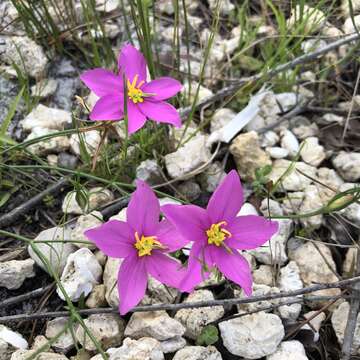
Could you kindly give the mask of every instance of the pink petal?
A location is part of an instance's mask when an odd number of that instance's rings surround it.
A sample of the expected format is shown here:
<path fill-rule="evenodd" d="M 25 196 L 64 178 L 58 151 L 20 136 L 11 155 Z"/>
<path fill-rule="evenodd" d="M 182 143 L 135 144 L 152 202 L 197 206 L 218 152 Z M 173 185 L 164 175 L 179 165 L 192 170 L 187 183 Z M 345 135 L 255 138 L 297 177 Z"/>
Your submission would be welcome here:
<path fill-rule="evenodd" d="M 165 102 L 159 101 L 161 102 L 152 101 L 151 98 L 145 98 L 145 100 L 143 103 L 139 103 L 139 107 L 142 113 L 147 117 L 157 122 L 164 123 L 168 123 L 173 125 L 176 127 L 181 127 L 181 119 L 179 114 L 175 108 L 171 105 Z"/>
<path fill-rule="evenodd" d="M 252 292 L 252 278 L 251 269 L 246 259 L 241 255 L 234 249 L 231 254 L 224 248 L 220 247 L 212 246 L 211 249 L 212 256 L 218 268 L 223 274 L 224 276 L 242 287 L 246 295 L 250 296 Z"/>
<path fill-rule="evenodd" d="M 240 216 L 235 219 L 226 226 L 226 229 L 233 235 L 225 241 L 227 245 L 233 248 L 244 250 L 249 249 L 253 249 L 262 245 L 266 242 L 277 232 L 278 228 L 278 223 L 274 221 L 271 221 L 259 216 L 253 215 L 248 215 L 244 216 Z"/>
<path fill-rule="evenodd" d="M 239 176 L 235 170 L 232 170 L 225 178 L 222 182 L 217 188 L 213 194 L 208 204 L 207 209 L 209 215 L 213 223 L 217 223 L 221 221 L 230 221 L 235 218 L 241 207 L 243 203 L 243 193 L 241 184 Z"/>
<path fill-rule="evenodd" d="M 192 292 L 195 286 L 208 278 L 211 272 L 205 272 L 204 269 L 205 256 L 204 251 L 204 246 L 198 242 L 194 242 L 194 243 L 190 252 L 187 269 L 184 277 L 180 284 L 179 289 L 183 292 Z"/>
<path fill-rule="evenodd" d="M 123 258 L 136 253 L 134 246 L 134 235 L 131 230 L 127 223 L 121 221 L 113 220 L 105 223 L 96 228 L 90 229 L 84 232 L 84 233 L 89 239 L 95 243 L 97 247 L 107 255 L 114 258 Z"/>
<path fill-rule="evenodd" d="M 120 55 L 118 61 L 119 70 L 125 73 L 126 78 L 132 82 L 135 76 L 138 75 L 138 83 L 141 81 L 146 81 L 146 61 L 142 53 L 137 50 L 136 48 L 129 44 L 122 46 Z"/>
<path fill-rule="evenodd" d="M 125 314 L 139 303 L 145 294 L 147 283 L 147 275 L 146 271 L 145 262 L 139 259 L 137 255 L 125 258 L 121 265 L 118 276 L 118 288 L 120 301 L 119 310 L 121 315 Z"/>
<path fill-rule="evenodd" d="M 119 120 L 123 118 L 123 94 L 120 93 L 116 95 L 106 95 L 100 98 L 96 103 L 90 114 L 90 119 L 95 121 L 104 120 L 104 121 L 109 120 Z"/>
<path fill-rule="evenodd" d="M 207 240 L 205 231 L 210 227 L 210 223 L 205 209 L 199 207 L 194 205 L 163 205 L 161 209 L 165 216 L 175 227 L 183 237 L 189 241 L 201 241 L 203 244 Z"/>
<path fill-rule="evenodd" d="M 123 93 L 123 81 L 121 76 L 115 74 L 108 70 L 100 68 L 95 68 L 97 69 L 90 70 L 83 73 L 80 78 L 97 96 L 101 97 L 106 95 L 113 94 Z"/>
<path fill-rule="evenodd" d="M 143 235 L 146 236 L 155 236 L 158 227 L 160 212 L 160 207 L 159 202 L 155 194 L 151 188 L 144 182 L 138 179 L 136 182 L 137 187 L 135 192 L 132 194 L 127 211 L 127 222 L 134 230 L 138 232 L 139 236 Z"/>
<path fill-rule="evenodd" d="M 165 219 L 160 223 L 157 231 L 156 236 L 161 243 L 166 247 L 166 252 L 173 252 L 183 247 L 190 242 L 187 239 L 180 235 L 180 234 L 176 229 L 169 221 Z"/>
<path fill-rule="evenodd" d="M 180 82 L 170 77 L 162 77 L 157 79 L 156 79 L 147 83 L 141 88 L 144 93 L 151 94 L 156 94 L 151 96 L 151 100 L 157 100 L 155 101 L 165 100 L 172 97 L 178 93 L 183 88 Z"/>
<path fill-rule="evenodd" d="M 128 120 L 128 130 L 129 134 L 131 134 L 143 127 L 146 121 L 146 116 L 140 111 L 138 106 L 134 104 L 131 100 L 128 100 L 127 104 Z"/>
<path fill-rule="evenodd" d="M 146 256 L 146 268 L 149 274 L 162 283 L 166 285 L 171 287 L 178 288 L 179 284 L 183 277 L 185 272 L 182 264 L 169 256 L 162 253 L 158 251 L 153 251 L 152 256 Z"/>

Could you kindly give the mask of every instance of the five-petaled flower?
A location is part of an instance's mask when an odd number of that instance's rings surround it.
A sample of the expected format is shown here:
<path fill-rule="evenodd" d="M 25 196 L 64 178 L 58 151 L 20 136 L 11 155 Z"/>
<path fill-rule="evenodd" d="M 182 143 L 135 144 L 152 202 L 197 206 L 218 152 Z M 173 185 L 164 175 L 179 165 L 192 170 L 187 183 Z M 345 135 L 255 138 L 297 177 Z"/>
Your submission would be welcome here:
<path fill-rule="evenodd" d="M 252 280 L 251 271 L 248 263 L 238 250 L 252 249 L 262 245 L 274 235 L 279 227 L 277 223 L 256 215 L 237 216 L 243 202 L 243 194 L 240 179 L 237 173 L 233 170 L 226 177 L 213 194 L 206 209 L 193 205 L 164 205 L 161 209 L 165 216 L 177 229 L 182 236 L 193 243 L 189 258 L 187 271 L 180 285 L 180 290 L 189 292 L 205 278 L 209 276 L 209 270 L 216 266 L 224 276 L 241 286 L 247 295 L 251 295 L 252 289 Z"/>
<path fill-rule="evenodd" d="M 124 116 L 124 86 L 123 79 L 125 78 L 127 91 L 126 98 L 128 122 L 128 130 L 130 134 L 135 132 L 143 126 L 148 118 L 160 123 L 168 123 L 177 127 L 181 126 L 181 119 L 176 109 L 171 105 L 164 101 L 174 96 L 181 90 L 182 86 L 178 81 L 170 77 L 163 77 L 147 82 L 146 79 L 146 62 L 144 56 L 135 48 L 131 45 L 127 44 L 121 50 L 118 61 L 119 74 L 115 74 L 106 69 L 98 68 L 84 72 L 80 77 L 83 82 L 100 98 L 96 103 L 90 114 L 90 119 L 95 121 L 102 120 L 121 120 Z"/>
<path fill-rule="evenodd" d="M 86 236 L 91 240 L 107 255 L 114 258 L 124 258 L 118 274 L 118 287 L 120 302 L 119 310 L 121 314 L 125 314 L 132 308 L 138 304 L 145 294 L 149 274 L 162 283 L 172 287 L 178 287 L 184 272 L 180 262 L 169 256 L 165 253 L 176 251 L 188 242 L 178 234 L 173 226 L 166 220 L 159 221 L 160 211 L 159 202 L 151 188 L 145 182 L 137 180 L 137 190 L 132 194 L 127 211 L 127 222 L 113 220 L 85 232 Z"/>

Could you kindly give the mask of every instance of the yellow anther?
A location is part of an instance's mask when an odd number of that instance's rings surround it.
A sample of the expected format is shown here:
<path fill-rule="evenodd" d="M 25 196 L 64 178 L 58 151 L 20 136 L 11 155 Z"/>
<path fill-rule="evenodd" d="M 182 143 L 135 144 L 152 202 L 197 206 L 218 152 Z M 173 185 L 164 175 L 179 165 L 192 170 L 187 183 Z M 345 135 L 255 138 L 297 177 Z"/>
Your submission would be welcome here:
<path fill-rule="evenodd" d="M 206 231 L 206 234 L 208 238 L 208 244 L 213 244 L 219 247 L 220 246 L 225 246 L 225 244 L 223 243 L 226 239 L 227 238 L 232 236 L 232 234 L 227 230 L 221 227 L 224 225 L 226 226 L 228 224 L 224 221 L 214 224 L 212 224 L 210 228 Z"/>
<path fill-rule="evenodd" d="M 152 250 L 157 249 L 164 249 L 164 246 L 159 242 L 155 236 L 148 236 L 146 237 L 142 235 L 140 239 L 138 232 L 135 232 L 135 237 L 136 241 L 134 245 L 135 247 L 138 251 L 138 256 L 140 257 L 148 255 L 151 255 Z"/>
<path fill-rule="evenodd" d="M 140 88 L 144 83 L 144 81 L 143 80 L 138 83 L 140 84 L 137 84 L 138 78 L 138 74 L 136 74 L 132 82 L 130 82 L 129 78 L 127 81 L 127 92 L 129 99 L 131 99 L 135 104 L 139 102 L 140 103 L 144 102 L 144 97 L 145 95 Z"/>

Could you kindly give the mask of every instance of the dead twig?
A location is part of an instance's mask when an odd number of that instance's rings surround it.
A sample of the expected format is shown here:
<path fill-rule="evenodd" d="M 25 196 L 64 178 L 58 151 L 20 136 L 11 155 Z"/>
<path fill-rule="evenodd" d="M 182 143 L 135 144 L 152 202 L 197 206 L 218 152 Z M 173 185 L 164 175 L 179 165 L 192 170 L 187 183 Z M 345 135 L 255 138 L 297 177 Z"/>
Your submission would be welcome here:
<path fill-rule="evenodd" d="M 10 298 L 5 300 L 0 303 L 0 308 L 4 308 L 4 307 L 16 304 L 21 302 L 27 300 L 37 297 L 43 294 L 49 290 L 53 287 L 53 283 L 49 285 L 36 289 L 24 294 Z"/>
<path fill-rule="evenodd" d="M 8 213 L 3 215 L 0 219 L 0 228 L 8 226 L 15 222 L 20 216 L 26 213 L 40 203 L 46 196 L 59 192 L 67 186 L 69 182 L 69 178 L 62 178 L 55 183 L 51 185 L 46 189 L 32 198 L 26 202 L 18 206 Z"/>
<path fill-rule="evenodd" d="M 276 299 L 294 297 L 326 289 L 339 288 L 346 288 L 360 282 L 360 276 L 359 276 L 339 281 L 340 282 L 313 285 L 305 288 L 287 292 L 283 292 L 245 298 L 238 298 L 193 302 L 174 304 L 156 304 L 152 305 L 138 306 L 132 309 L 131 312 L 143 312 L 163 310 L 177 311 L 181 309 L 200 308 L 204 307 L 236 305 Z M 53 312 L 49 312 L 29 314 L 22 314 L 0 317 L 0 323 L 6 323 L 10 321 L 30 321 L 38 319 L 61 317 L 65 317 L 69 315 L 68 311 L 57 311 Z M 78 310 L 78 313 L 82 315 L 87 315 L 105 313 L 118 313 L 118 308 L 97 308 L 93 309 Z M 320 297 L 316 297 L 318 301 Z M 307 299 L 305 300 L 311 300 L 311 298 Z"/>
<path fill-rule="evenodd" d="M 347 322 L 344 334 L 344 338 L 342 348 L 342 355 L 341 360 L 349 360 L 351 356 L 351 353 L 354 336 L 357 323 L 357 320 L 360 307 L 360 284 L 355 284 L 351 292 L 353 296 L 350 302 L 350 308 Z M 357 251 L 357 258 L 355 272 L 358 275 L 360 272 L 360 255 Z"/>
<path fill-rule="evenodd" d="M 212 96 L 208 97 L 201 101 L 196 105 L 197 108 L 201 108 L 207 105 L 215 102 L 222 99 L 227 96 L 232 95 L 238 91 L 244 84 L 254 83 L 262 79 L 267 80 L 271 79 L 277 75 L 282 72 L 293 68 L 298 65 L 306 63 L 311 61 L 322 55 L 340 47 L 344 45 L 352 42 L 360 38 L 360 34 L 356 33 L 345 37 L 339 40 L 333 42 L 316 51 L 308 53 L 298 57 L 293 60 L 281 65 L 277 66 L 275 69 L 271 70 L 265 74 L 261 73 L 248 77 L 240 79 L 237 83 L 224 88 L 219 91 Z M 192 106 L 180 109 L 180 114 L 183 119 L 188 116 L 192 110 Z"/>

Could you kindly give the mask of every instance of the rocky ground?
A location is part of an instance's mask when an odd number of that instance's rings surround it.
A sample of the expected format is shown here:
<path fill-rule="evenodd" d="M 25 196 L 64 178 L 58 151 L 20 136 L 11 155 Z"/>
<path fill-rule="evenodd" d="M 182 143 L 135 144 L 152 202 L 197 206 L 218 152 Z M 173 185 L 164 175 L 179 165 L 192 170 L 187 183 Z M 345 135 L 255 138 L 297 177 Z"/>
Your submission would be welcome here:
<path fill-rule="evenodd" d="M 360 203 L 353 200 L 360 180 L 360 112 L 358 42 L 352 41 L 311 58 L 312 54 L 346 35 L 356 34 L 360 19 L 360 1 L 338 3 L 328 15 L 325 8 L 306 7 L 305 37 L 298 46 L 301 50 L 289 60 L 308 54 L 298 69 L 293 63 L 287 70 L 294 79 L 278 76 L 265 80 L 257 64 L 263 56 L 257 44 L 282 34 L 271 14 L 267 20 L 261 17 L 261 6 L 255 2 L 248 20 L 255 30 L 253 49 L 240 61 L 235 58 L 244 35 L 241 24 L 232 17 L 240 11 L 235 1 L 223 0 L 220 9 L 221 27 L 216 34 L 200 88 L 197 81 L 203 58 L 202 51 L 210 35 L 211 15 L 216 9 L 216 1 L 186 1 L 191 37 L 186 47 L 186 27 L 181 19 L 178 30 L 180 34 L 178 76 L 184 83 L 183 98 L 179 102 L 180 112 L 186 115 L 198 87 L 198 106 L 191 121 L 180 129 L 164 129 L 165 141 L 159 134 L 140 151 L 135 142 L 129 144 L 127 163 L 115 153 L 126 140 L 122 124 L 116 125 L 115 132 L 104 140 L 97 129 L 77 131 L 87 117 L 74 97 L 82 95 L 90 110 L 97 98 L 80 83 L 79 75 L 86 67 L 79 61 L 40 41 L 35 42 L 24 23 L 16 20 L 18 12 L 11 2 L 4 0 L 0 7 L 0 78 L 0 126 L 6 122 L 16 95 L 23 92 L 4 134 L 0 129 L 2 149 L 0 175 L 0 307 L 0 360 L 46 359 L 175 360 L 264 359 L 269 360 L 341 359 L 360 359 L 360 320 L 356 307 L 357 289 L 342 286 L 320 287 L 355 277 L 358 273 L 358 252 L 360 220 Z M 121 260 L 108 258 L 84 237 L 84 231 L 110 219 L 125 220 L 127 200 L 120 182 L 131 183 L 136 176 L 170 195 L 161 199 L 161 203 L 178 202 L 173 197 L 204 206 L 217 186 L 231 168 L 237 168 L 243 182 L 246 198 L 241 214 L 258 214 L 279 219 L 279 230 L 268 243 L 258 249 L 244 252 L 252 268 L 256 301 L 246 302 L 242 290 L 232 283 L 215 276 L 203 283 L 191 294 L 181 294 L 149 277 L 147 293 L 140 306 L 166 304 L 155 311 L 134 312 L 122 318 L 116 311 L 119 301 L 115 284 Z M 172 1 L 162 0 L 156 6 L 160 64 L 170 70 L 174 36 L 174 6 Z M 126 23 L 119 13 L 119 2 L 96 0 L 96 11 L 103 16 L 106 35 L 116 53 L 125 39 Z M 290 30 L 296 23 L 296 10 L 291 11 L 287 2 L 276 1 Z M 249 91 L 235 81 L 251 76 L 261 81 Z M 101 156 L 92 168 L 100 144 L 106 147 L 112 162 Z M 68 35 L 56 11 L 50 6 L 52 16 L 58 27 Z M 81 28 L 76 34 L 89 47 L 89 33 Z M 211 306 L 185 307 L 188 302 L 214 301 Z M 353 320 L 353 344 L 343 345 L 349 340 L 348 318 Z M 17 207 L 32 201 L 40 193 L 40 199 L 19 212 Z M 185 262 L 189 252 L 185 249 L 176 256 Z M 72 51 L 78 51 L 71 39 L 65 45 Z M 235 89 L 224 96 L 217 95 L 229 87 Z M 338 193 L 344 195 L 336 202 L 328 205 Z M 189 65 L 193 76 L 189 85 L 187 74 Z M 44 263 L 44 259 L 52 266 L 53 277 Z M 187 142 L 181 141 L 185 126 Z M 46 136 L 61 131 L 61 137 Z M 50 185 L 56 188 L 45 194 Z M 166 149 L 158 150 L 163 141 Z M 67 292 L 66 300 L 60 286 Z"/>

